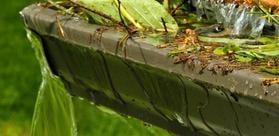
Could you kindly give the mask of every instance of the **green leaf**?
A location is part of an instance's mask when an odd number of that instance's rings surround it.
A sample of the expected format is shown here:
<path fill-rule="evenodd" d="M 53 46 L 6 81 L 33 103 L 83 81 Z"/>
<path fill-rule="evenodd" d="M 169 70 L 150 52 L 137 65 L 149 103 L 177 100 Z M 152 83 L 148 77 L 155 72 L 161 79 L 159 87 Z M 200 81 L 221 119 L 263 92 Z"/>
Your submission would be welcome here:
<path fill-rule="evenodd" d="M 261 67 L 261 69 L 259 69 L 263 72 L 265 72 L 275 75 L 279 75 L 279 68 L 271 68 Z"/>
<path fill-rule="evenodd" d="M 120 0 L 121 4 L 120 3 L 121 9 L 121 14 L 125 19 L 124 21 L 129 24 L 133 24 L 135 26 L 139 29 L 150 29 L 158 31 L 165 31 L 162 19 L 166 22 L 166 26 L 169 32 L 173 32 L 176 33 L 178 29 L 178 26 L 175 20 L 166 10 L 160 3 L 154 0 Z M 76 0 L 75 2 L 82 4 L 87 7 L 94 10 L 107 15 L 115 19 L 120 21 L 120 18 L 118 8 L 119 5 L 118 0 Z M 104 23 L 106 22 L 99 21 L 98 22 Z M 97 16 L 93 16 L 93 18 L 96 17 Z M 107 24 L 102 24 L 105 25 Z"/>
<path fill-rule="evenodd" d="M 88 8 L 98 12 L 98 13 L 102 13 L 120 22 L 120 19 L 119 14 L 113 0 L 71 0 Z M 113 25 L 113 24 L 110 20 L 103 18 L 103 17 L 96 14 L 92 13 L 88 11 L 88 12 L 93 19 L 97 24 L 108 25 Z"/>
<path fill-rule="evenodd" d="M 224 46 L 224 49 L 227 53 L 236 52 L 240 50 L 240 46 L 236 43 L 232 42 L 229 43 Z"/>
<path fill-rule="evenodd" d="M 272 38 L 266 37 L 262 37 L 258 39 L 259 42 L 265 44 L 269 44 L 274 43 L 274 39 Z"/>
<path fill-rule="evenodd" d="M 218 56 L 226 55 L 226 54 L 223 49 L 223 47 L 219 47 L 215 49 L 214 52 L 215 55 L 220 55 Z"/>
<path fill-rule="evenodd" d="M 247 57 L 256 58 L 255 54 L 254 54 L 250 51 L 243 50 L 236 52 L 237 55 L 246 56 Z"/>
<path fill-rule="evenodd" d="M 276 44 L 272 44 L 264 45 L 264 46 L 259 49 L 261 50 L 255 51 L 259 54 L 261 54 L 267 56 L 274 57 L 279 56 L 279 45 L 277 42 Z"/>
<path fill-rule="evenodd" d="M 242 62 L 250 62 L 254 59 L 251 57 L 238 55 L 235 55 L 237 61 Z"/>
<path fill-rule="evenodd" d="M 273 57 L 279 56 L 279 50 L 273 50 L 275 51 L 270 51 L 260 52 L 258 53 L 266 56 Z"/>
<path fill-rule="evenodd" d="M 219 47 L 214 50 L 214 54 L 219 55 L 225 55 L 230 53 L 234 53 L 240 50 L 240 49 L 239 45 L 238 45 L 234 43 L 229 43 L 227 44 L 223 47 Z"/>
<path fill-rule="evenodd" d="M 270 57 L 278 57 L 279 55 L 279 44 L 275 43 L 276 44 L 272 43 L 274 44 L 261 45 L 257 47 L 259 48 L 253 49 L 249 49 L 245 50 L 241 49 L 242 50 L 235 52 L 240 56 L 245 57 L 249 57 L 253 59 L 262 59 Z"/>
<path fill-rule="evenodd" d="M 265 56 L 259 53 L 255 52 L 250 52 L 256 57 L 254 58 L 261 59 L 265 58 Z"/>
<path fill-rule="evenodd" d="M 163 18 L 169 31 L 171 31 L 175 32 L 178 30 L 178 26 L 176 22 L 172 16 L 167 12 L 161 4 L 154 0 L 121 0 L 124 7 L 126 8 L 127 12 L 131 14 L 135 19 L 136 20 L 145 27 L 149 27 L 156 30 L 163 31 L 164 31 L 164 26 L 162 22 L 162 18 Z"/>

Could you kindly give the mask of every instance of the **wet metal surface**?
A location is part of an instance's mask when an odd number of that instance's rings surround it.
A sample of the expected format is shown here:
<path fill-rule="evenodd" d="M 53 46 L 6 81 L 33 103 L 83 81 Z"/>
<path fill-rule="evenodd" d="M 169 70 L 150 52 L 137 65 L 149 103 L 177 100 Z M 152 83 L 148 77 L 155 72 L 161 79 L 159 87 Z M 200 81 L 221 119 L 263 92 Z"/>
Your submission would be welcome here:
<path fill-rule="evenodd" d="M 158 49 L 141 39 L 128 39 L 125 52 L 119 49 L 116 55 L 118 40 L 123 38 L 123 34 L 111 29 L 89 24 L 81 20 L 72 19 L 71 17 L 60 15 L 54 11 L 33 5 L 23 10 L 22 14 L 28 28 L 40 34 L 44 42 L 45 53 L 54 73 L 58 75 L 62 78 L 72 94 L 86 98 L 103 105 L 110 107 L 119 112 L 133 116 L 160 126 L 180 135 L 193 134 L 199 135 L 244 136 L 261 136 L 266 135 L 271 136 L 279 134 L 279 92 L 279 85 L 274 85 L 267 87 L 263 87 L 260 78 L 274 77 L 274 76 L 261 73 L 257 73 L 247 70 L 241 70 L 235 71 L 224 76 L 217 69 L 217 74 L 212 74 L 211 70 L 204 70 L 203 74 L 198 73 L 202 67 L 197 64 L 193 70 L 183 64 L 173 64 L 173 58 L 167 57 L 168 49 Z M 61 28 L 58 30 L 57 15 L 60 20 Z M 270 95 L 265 95 L 266 91 L 270 92 Z M 61 29 L 63 29 L 63 36 L 61 36 Z"/>

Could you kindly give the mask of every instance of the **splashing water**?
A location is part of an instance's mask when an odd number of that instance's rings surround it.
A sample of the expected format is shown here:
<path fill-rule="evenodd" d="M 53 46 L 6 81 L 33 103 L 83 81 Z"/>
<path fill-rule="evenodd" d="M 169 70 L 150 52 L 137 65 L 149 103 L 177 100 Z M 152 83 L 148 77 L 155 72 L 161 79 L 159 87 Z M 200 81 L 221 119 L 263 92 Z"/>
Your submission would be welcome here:
<path fill-rule="evenodd" d="M 59 77 L 52 74 L 45 59 L 41 43 L 40 38 L 34 34 L 29 30 L 27 30 L 27 36 L 31 43 L 35 51 L 36 55 L 41 67 L 41 71 L 43 79 L 36 102 L 34 114 L 32 122 L 31 135 L 34 136 L 76 136 L 77 134 L 74 116 L 74 112 L 72 100 L 70 95 L 66 91 L 62 82 Z"/>
<path fill-rule="evenodd" d="M 263 30 L 264 26 L 267 25 L 267 21 L 265 19 L 261 18 L 264 14 L 258 11 L 259 10 L 255 7 L 249 7 L 243 4 L 244 5 L 238 5 L 235 3 L 225 3 L 224 0 L 193 0 L 194 5 L 197 9 L 197 13 L 200 17 L 200 18 L 204 16 L 208 19 L 213 19 L 218 23 L 223 24 L 223 26 L 227 29 L 232 30 L 232 31 L 231 35 L 236 36 L 240 36 L 247 35 L 253 37 L 257 37 L 261 35 Z"/>

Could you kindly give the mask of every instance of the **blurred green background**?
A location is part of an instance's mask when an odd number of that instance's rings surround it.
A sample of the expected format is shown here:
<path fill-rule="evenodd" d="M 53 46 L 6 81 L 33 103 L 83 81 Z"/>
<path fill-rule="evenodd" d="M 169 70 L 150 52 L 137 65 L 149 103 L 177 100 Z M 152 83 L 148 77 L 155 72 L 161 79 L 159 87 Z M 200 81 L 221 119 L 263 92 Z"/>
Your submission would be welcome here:
<path fill-rule="evenodd" d="M 23 24 L 19 15 L 19 11 L 29 4 L 36 2 L 36 0 L 1 0 L 2 7 L 0 9 L 0 136 L 26 136 L 30 135 L 30 129 L 32 116 L 37 95 L 41 80 L 40 70 L 29 42 L 27 40 Z M 127 119 L 116 115 L 111 115 L 100 112 L 97 108 L 88 103 L 78 99 L 74 99 L 76 114 L 76 118 L 79 136 L 87 135 L 98 136 L 121 136 L 130 135 L 134 136 L 141 135 L 166 135 L 166 132 L 156 128 L 146 127 L 143 122 L 131 118 Z"/>
<path fill-rule="evenodd" d="M 0 9 L 0 77 L 0 135 L 5 136 L 28 135 L 35 102 L 38 88 L 40 84 L 41 79 L 39 66 L 35 59 L 33 51 L 26 38 L 25 33 L 21 19 L 19 15 L 19 11 L 25 6 L 35 1 L 33 0 L 3 0 L 0 2 L 4 5 Z"/>

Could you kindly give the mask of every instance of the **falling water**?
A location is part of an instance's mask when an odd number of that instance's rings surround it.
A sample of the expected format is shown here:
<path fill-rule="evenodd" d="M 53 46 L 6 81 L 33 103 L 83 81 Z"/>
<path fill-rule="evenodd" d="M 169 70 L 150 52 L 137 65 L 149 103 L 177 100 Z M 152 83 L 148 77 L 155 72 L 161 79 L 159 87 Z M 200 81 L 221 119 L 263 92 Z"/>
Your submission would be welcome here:
<path fill-rule="evenodd" d="M 246 5 L 238 5 L 235 3 L 226 3 L 222 0 L 193 0 L 194 5 L 197 9 L 197 13 L 200 17 L 205 17 L 212 20 L 213 19 L 218 23 L 223 24 L 224 27 L 232 31 L 231 35 L 236 36 L 242 36 L 247 35 L 253 37 L 257 37 L 261 35 L 263 30 L 264 26 L 268 24 L 266 20 L 262 18 L 263 14 L 264 13 L 259 12 L 257 8 L 258 7 L 249 7 Z"/>
<path fill-rule="evenodd" d="M 28 37 L 35 51 L 36 55 L 41 67 L 41 71 L 43 79 L 39 92 L 36 103 L 33 119 L 32 121 L 31 136 L 76 136 L 77 134 L 75 121 L 74 116 L 74 112 L 72 100 L 70 95 L 66 91 L 62 82 L 59 77 L 52 74 L 44 56 L 43 50 L 41 44 L 40 38 L 34 34 L 29 30 L 27 30 Z"/>

